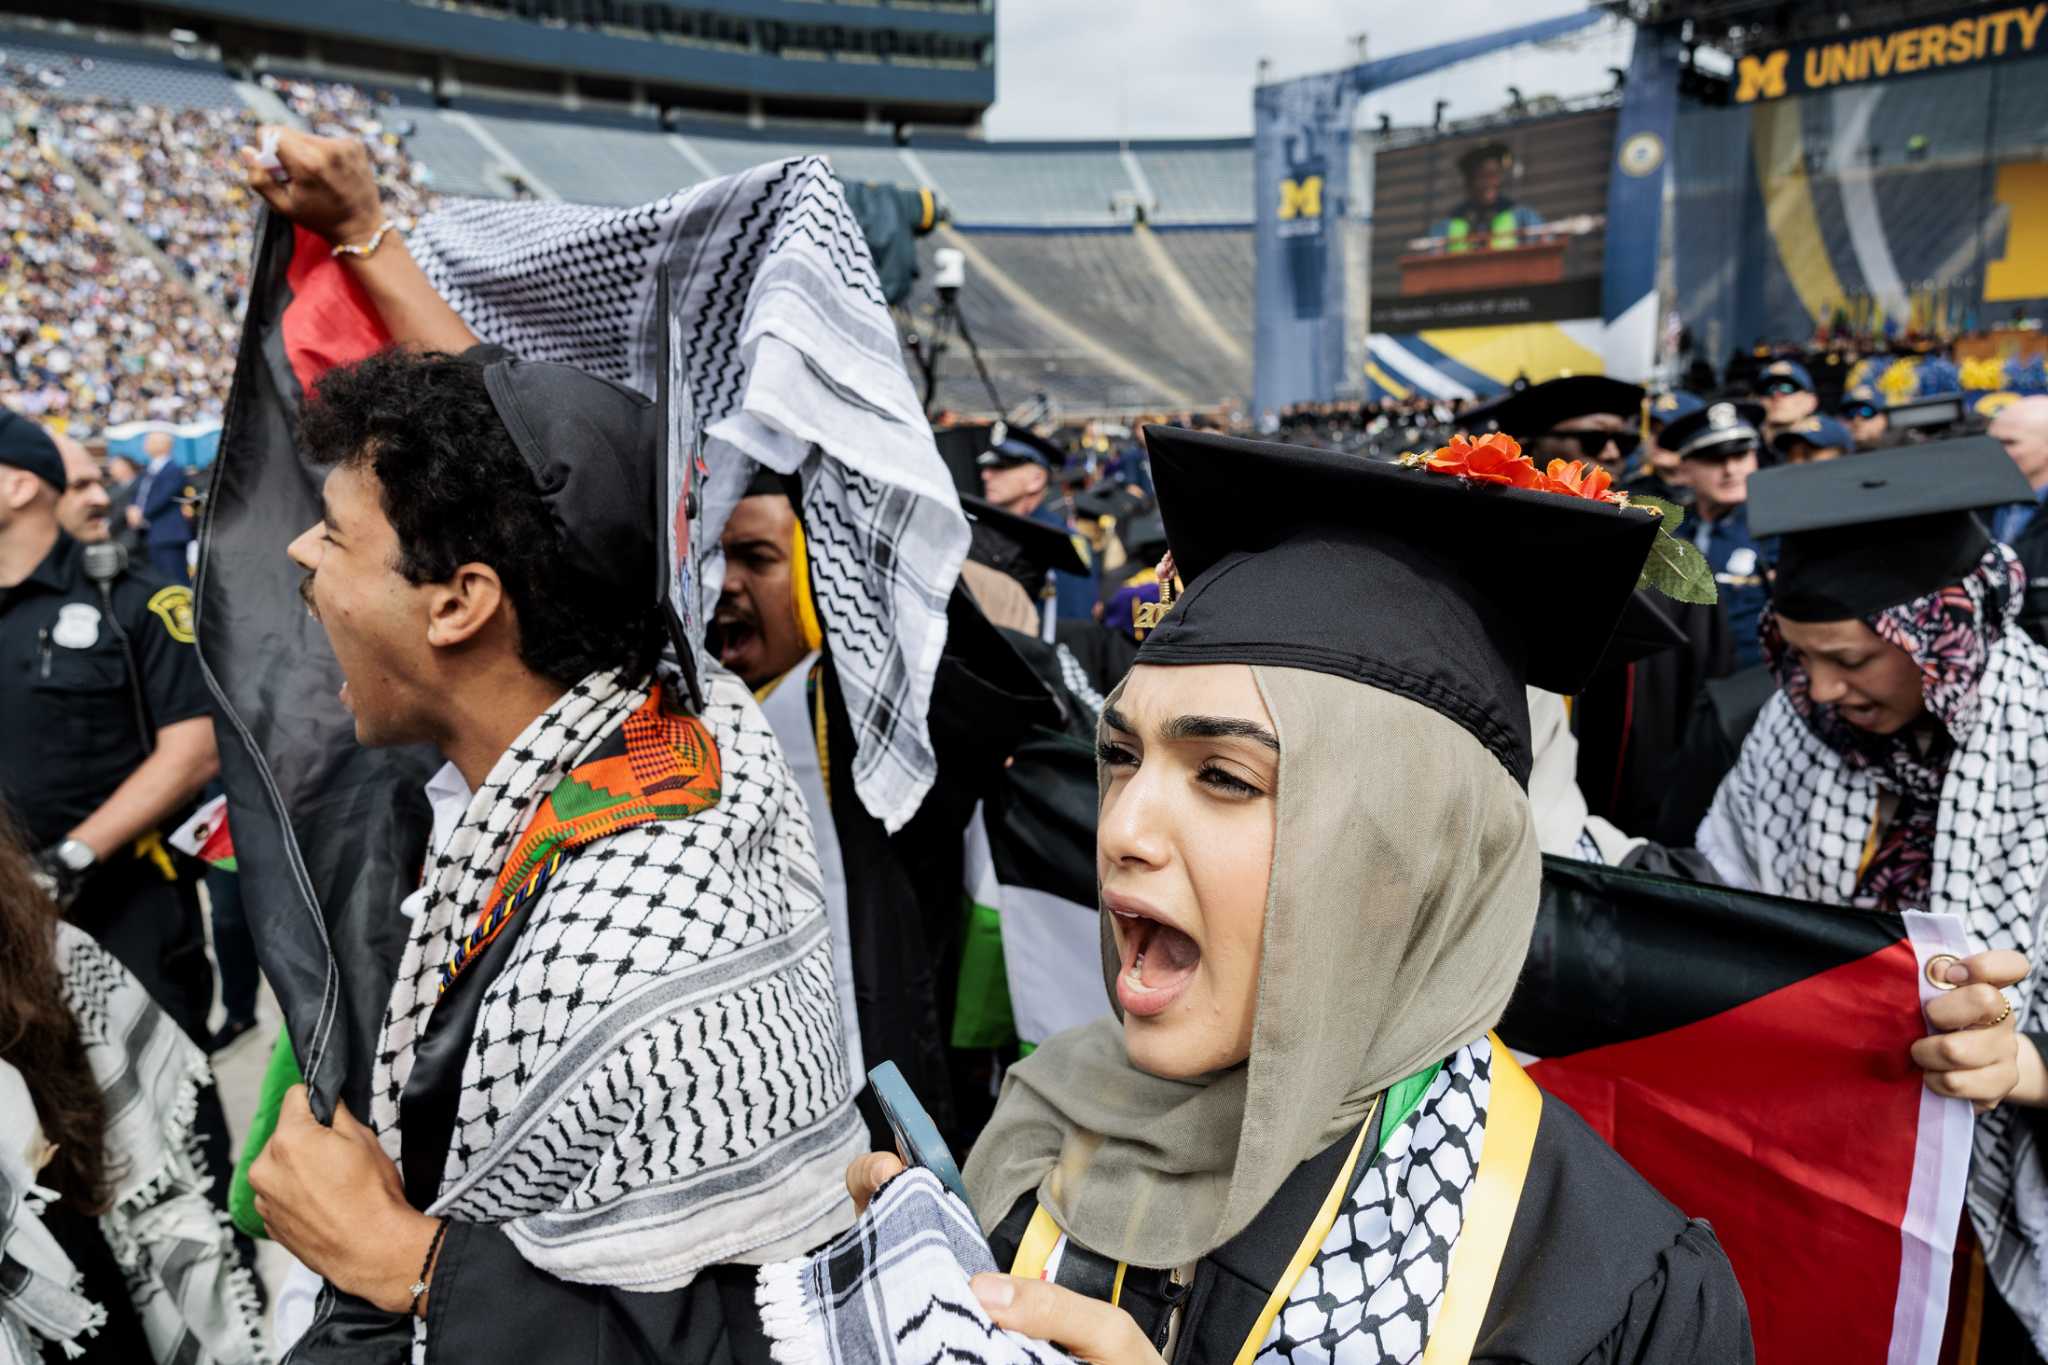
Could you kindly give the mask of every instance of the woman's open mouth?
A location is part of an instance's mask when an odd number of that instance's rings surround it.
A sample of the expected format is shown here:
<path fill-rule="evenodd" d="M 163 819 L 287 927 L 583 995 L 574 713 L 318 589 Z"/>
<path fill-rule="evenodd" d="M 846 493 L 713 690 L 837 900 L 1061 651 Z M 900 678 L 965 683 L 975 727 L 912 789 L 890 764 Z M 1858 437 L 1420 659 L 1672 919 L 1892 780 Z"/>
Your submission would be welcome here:
<path fill-rule="evenodd" d="M 1105 895 L 1104 904 L 1115 917 L 1120 956 L 1117 997 L 1127 1015 L 1150 1016 L 1163 1012 L 1179 998 L 1192 979 L 1201 957 L 1201 948 L 1189 935 L 1158 917 L 1149 907 Z"/>

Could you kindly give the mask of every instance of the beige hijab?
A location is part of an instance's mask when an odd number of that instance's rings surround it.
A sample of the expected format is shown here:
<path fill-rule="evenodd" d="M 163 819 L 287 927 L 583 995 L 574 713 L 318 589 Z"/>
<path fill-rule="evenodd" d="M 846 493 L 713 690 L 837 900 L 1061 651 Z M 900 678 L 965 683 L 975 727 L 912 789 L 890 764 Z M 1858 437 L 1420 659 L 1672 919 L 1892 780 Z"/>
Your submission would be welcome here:
<path fill-rule="evenodd" d="M 1193 1262 L 1243 1231 L 1300 1163 L 1356 1129 L 1373 1095 L 1492 1027 L 1504 1009 L 1529 944 L 1542 869 L 1528 801 L 1507 770 L 1464 727 L 1413 700 L 1324 673 L 1255 666 L 1255 677 L 1281 742 L 1275 848 L 1266 909 L 1253 1041 L 1248 1063 L 1193 1081 L 1164 1080 L 1138 1070 L 1127 1060 L 1120 1021 L 1107 1017 L 1054 1038 L 1008 1074 L 995 1115 L 966 1165 L 966 1183 L 985 1228 L 992 1227 L 1033 1189 L 1063 1229 L 1095 1252 L 1144 1267 L 1165 1268 Z"/>

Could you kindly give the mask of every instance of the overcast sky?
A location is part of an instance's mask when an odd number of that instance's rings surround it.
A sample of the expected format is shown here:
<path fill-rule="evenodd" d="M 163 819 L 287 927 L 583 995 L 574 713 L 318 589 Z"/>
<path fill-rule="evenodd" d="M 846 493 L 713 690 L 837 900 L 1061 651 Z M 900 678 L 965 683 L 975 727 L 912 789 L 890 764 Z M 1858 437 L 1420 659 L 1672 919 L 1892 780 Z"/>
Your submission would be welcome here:
<path fill-rule="evenodd" d="M 1385 56 L 1586 8 L 1584 0 L 1521 0 L 1512 6 L 1468 0 L 1077 0 L 997 0 L 997 97 L 985 120 L 989 136 L 997 139 L 1241 136 L 1251 132 L 1251 101 L 1257 59 L 1270 58 L 1273 80 L 1354 64 L 1357 34 L 1366 34 L 1371 57 Z M 1505 86 L 1517 85 L 1526 96 L 1583 94 L 1608 87 L 1607 66 L 1628 64 L 1629 28 L 1611 18 L 1551 49 L 1520 49 L 1384 89 L 1363 101 L 1362 122 L 1369 124 L 1384 110 L 1399 123 L 1427 122 L 1437 98 L 1450 99 L 1449 119 L 1477 115 L 1506 105 Z"/>

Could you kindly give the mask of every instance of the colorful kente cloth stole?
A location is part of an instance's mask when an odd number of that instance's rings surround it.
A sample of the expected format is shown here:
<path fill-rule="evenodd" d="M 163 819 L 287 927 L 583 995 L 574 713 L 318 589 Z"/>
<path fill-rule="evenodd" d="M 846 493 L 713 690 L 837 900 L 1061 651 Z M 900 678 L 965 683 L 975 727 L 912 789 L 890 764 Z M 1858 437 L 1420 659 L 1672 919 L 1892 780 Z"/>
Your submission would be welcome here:
<path fill-rule="evenodd" d="M 559 867 L 576 848 L 646 822 L 687 819 L 718 803 L 721 789 L 721 760 L 712 735 L 698 718 L 666 712 L 657 683 L 641 706 L 627 716 L 620 729 L 602 740 L 590 758 L 572 769 L 541 804 L 508 857 L 478 923 L 463 938 L 441 972 L 439 989 L 442 993 L 524 908 L 543 894 Z"/>

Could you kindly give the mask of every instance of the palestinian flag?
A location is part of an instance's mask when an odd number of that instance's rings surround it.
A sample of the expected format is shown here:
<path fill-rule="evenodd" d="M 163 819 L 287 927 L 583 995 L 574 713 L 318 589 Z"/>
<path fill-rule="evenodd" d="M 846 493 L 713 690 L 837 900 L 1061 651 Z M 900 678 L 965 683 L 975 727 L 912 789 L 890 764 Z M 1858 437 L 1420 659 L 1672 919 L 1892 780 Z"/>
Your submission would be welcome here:
<path fill-rule="evenodd" d="M 1014 1040 L 1027 1052 L 1054 1034 L 1088 1021 L 1110 1008 L 1103 984 L 1095 884 L 1096 760 L 1089 744 L 1064 734 L 1038 729 L 1018 748 L 996 789 L 976 813 L 966 835 L 964 871 L 969 909 L 952 1043 L 958 1047 L 1003 1047 Z"/>
<path fill-rule="evenodd" d="M 309 390 L 330 367 L 365 357 L 389 342 L 372 306 L 322 240 L 275 215 L 264 216 L 244 326 L 205 524 L 197 590 L 200 654 L 217 704 L 219 748 L 236 855 L 259 957 L 283 1010 L 320 1110 L 341 1095 L 356 1114 L 367 1113 L 368 1067 L 350 1061 L 370 1058 L 407 923 L 395 909 L 417 883 L 429 823 L 422 786 L 441 761 L 427 748 L 371 749 L 355 744 L 353 722 L 337 697 L 342 678 L 323 631 L 298 597 L 302 574 L 285 556 L 288 543 L 321 517 L 320 490 L 326 473 L 305 461 L 293 441 L 297 416 Z"/>
<path fill-rule="evenodd" d="M 232 872 L 239 871 L 228 820 L 226 795 L 219 795 L 205 802 L 168 837 L 168 842 L 173 849 L 201 861 L 211 868 Z"/>
<path fill-rule="evenodd" d="M 1522 980 L 1499 1031 L 1549 1096 L 1568 1103 L 1671 1201 L 1715 1227 L 1746 1293 L 1760 1362 L 1933 1363 L 1940 1353 L 1972 1134 L 1971 1106 L 1927 1091 L 1907 1052 L 1923 1032 L 1924 962 L 1939 952 L 1963 952 L 1961 927 L 1948 917 L 1841 910 L 1547 857 L 1543 904 Z"/>

